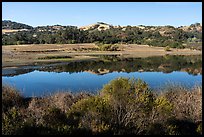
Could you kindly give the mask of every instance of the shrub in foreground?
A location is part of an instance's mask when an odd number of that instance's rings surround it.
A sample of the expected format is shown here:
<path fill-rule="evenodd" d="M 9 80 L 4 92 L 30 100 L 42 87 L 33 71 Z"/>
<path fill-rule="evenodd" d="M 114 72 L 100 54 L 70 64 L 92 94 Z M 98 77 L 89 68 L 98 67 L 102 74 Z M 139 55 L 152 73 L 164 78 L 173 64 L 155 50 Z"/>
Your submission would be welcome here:
<path fill-rule="evenodd" d="M 18 91 L 13 87 L 6 85 L 2 85 L 2 112 L 4 112 L 15 106 L 16 107 L 21 107 L 19 106 L 23 105 L 23 98 L 20 94 L 19 91 Z"/>
<path fill-rule="evenodd" d="M 116 135 L 129 134 L 146 134 L 152 124 L 157 123 L 161 124 L 167 120 L 171 116 L 172 106 L 169 102 L 165 97 L 157 97 L 149 89 L 147 84 L 139 79 L 138 80 L 122 78 L 120 78 L 110 82 L 110 83 L 104 86 L 99 95 L 89 98 L 84 99 L 79 101 L 71 107 L 71 111 L 69 111 L 68 115 L 68 119 L 72 119 L 72 126 L 79 127 L 85 129 L 93 134 L 112 134 Z"/>
<path fill-rule="evenodd" d="M 170 86 L 170 88 L 166 88 L 164 93 L 160 93 L 152 92 L 147 83 L 139 79 L 117 78 L 104 86 L 98 95 L 79 94 L 75 95 L 68 93 L 57 93 L 50 96 L 39 98 L 32 98 L 29 103 L 28 108 L 23 105 L 13 104 L 5 106 L 6 108 L 2 116 L 2 128 L 3 134 L 9 135 L 10 134 L 32 134 L 39 135 L 37 134 L 80 135 L 159 135 L 202 135 L 202 104 L 201 87 L 194 88 L 191 92 L 184 88 Z M 8 98 L 3 100 L 7 102 Z M 8 97 L 4 95 L 3 97 Z"/>
<path fill-rule="evenodd" d="M 198 86 L 197 86 L 192 89 L 191 90 L 181 86 L 175 85 L 170 85 L 164 89 L 162 90 L 165 90 L 164 95 L 169 101 L 170 102 L 173 104 L 174 108 L 172 111 L 175 118 L 182 120 L 190 119 L 192 121 L 196 123 L 202 121 L 202 87 Z"/>

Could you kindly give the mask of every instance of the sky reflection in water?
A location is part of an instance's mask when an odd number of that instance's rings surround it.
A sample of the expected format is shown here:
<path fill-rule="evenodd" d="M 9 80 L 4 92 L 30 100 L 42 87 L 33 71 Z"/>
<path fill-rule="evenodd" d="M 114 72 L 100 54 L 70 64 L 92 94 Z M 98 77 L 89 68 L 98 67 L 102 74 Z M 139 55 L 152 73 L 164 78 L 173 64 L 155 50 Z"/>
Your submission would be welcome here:
<path fill-rule="evenodd" d="M 47 72 L 39 71 L 35 70 L 35 71 L 28 73 L 12 77 L 3 77 L 2 76 L 3 84 L 7 84 L 15 86 L 18 89 L 22 91 L 24 96 L 28 97 L 29 96 L 40 96 L 44 94 L 51 93 L 58 91 L 65 91 L 63 90 L 75 92 L 86 91 L 90 92 L 95 93 L 102 88 L 104 84 L 106 84 L 110 81 L 118 77 L 127 77 L 132 78 L 134 77 L 135 79 L 139 78 L 143 80 L 148 83 L 151 88 L 158 88 L 169 82 L 177 83 L 185 85 L 189 87 L 191 87 L 195 85 L 196 84 L 202 84 L 202 75 L 191 75 L 186 72 L 182 72 L 176 71 L 170 73 L 156 72 L 133 72 L 129 73 L 123 72 L 114 72 L 102 75 L 98 75 L 87 72 L 79 72 L 75 73 L 63 72 L 59 73 L 53 72 Z"/>

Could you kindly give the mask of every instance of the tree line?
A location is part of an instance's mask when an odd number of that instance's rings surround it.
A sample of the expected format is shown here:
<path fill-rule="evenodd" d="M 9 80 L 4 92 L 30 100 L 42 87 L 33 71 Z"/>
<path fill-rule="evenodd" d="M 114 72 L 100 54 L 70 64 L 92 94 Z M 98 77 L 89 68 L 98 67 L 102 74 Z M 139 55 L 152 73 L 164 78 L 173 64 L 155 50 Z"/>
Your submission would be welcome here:
<path fill-rule="evenodd" d="M 3 21 L 2 22 L 2 29 L 33 29 L 33 27 L 29 25 L 24 24 L 15 22 L 9 20 L 5 20 Z"/>

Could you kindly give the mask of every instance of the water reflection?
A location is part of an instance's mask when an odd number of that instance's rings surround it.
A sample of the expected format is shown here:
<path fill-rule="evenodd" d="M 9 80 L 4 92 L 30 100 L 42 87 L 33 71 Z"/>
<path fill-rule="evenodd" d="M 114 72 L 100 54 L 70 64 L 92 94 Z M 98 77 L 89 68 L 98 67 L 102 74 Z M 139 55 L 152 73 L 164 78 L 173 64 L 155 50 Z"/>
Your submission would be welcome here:
<path fill-rule="evenodd" d="M 188 72 L 188 73 L 193 75 L 202 74 L 202 57 L 200 56 L 162 56 L 158 57 L 138 58 L 124 58 L 120 56 L 114 55 L 116 56 L 100 56 L 100 58 L 95 60 L 79 61 L 75 62 L 61 63 L 38 66 L 34 66 L 36 67 L 31 66 L 26 68 L 25 67 L 14 69 L 3 69 L 2 74 L 4 76 L 12 76 L 26 73 L 31 72 L 35 70 L 53 72 L 67 72 L 71 73 L 78 72 L 89 72 L 94 74 L 101 75 L 108 73 L 115 72 L 128 72 L 126 73 L 135 72 L 159 72 L 170 73 L 174 71 L 179 71 Z"/>
<path fill-rule="evenodd" d="M 172 82 L 190 87 L 191 87 L 197 84 L 199 85 L 202 84 L 202 60 L 201 56 L 172 56 L 141 58 L 124 58 L 120 56 L 102 56 L 97 60 L 92 60 L 73 62 L 61 63 L 38 66 L 29 66 L 16 69 L 8 69 L 2 71 L 3 77 L 2 76 L 3 83 L 9 84 L 14 86 L 19 90 L 23 91 L 23 95 L 28 96 L 40 96 L 44 93 L 51 93 L 57 91 L 63 91 L 61 90 L 76 92 L 90 92 L 95 93 L 111 80 L 120 77 L 139 78 L 147 82 L 152 89 L 159 88 L 164 85 L 168 82 Z"/>
<path fill-rule="evenodd" d="M 123 72 L 114 72 L 102 75 L 98 75 L 92 74 L 88 72 L 76 72 L 72 73 L 64 72 L 61 73 L 51 72 L 33 71 L 33 72 L 25 74 L 12 77 L 3 77 L 3 83 L 8 83 L 15 86 L 16 87 L 22 91 L 25 96 L 30 96 L 34 95 L 36 96 L 40 96 L 44 93 L 51 93 L 57 91 L 63 91 L 61 90 L 76 92 L 83 92 L 85 91 L 95 93 L 102 88 L 104 84 L 106 84 L 110 81 L 118 77 L 127 77 L 132 78 L 134 77 L 135 79 L 139 78 L 147 82 L 152 89 L 156 89 L 164 85 L 169 82 L 173 82 L 179 84 L 185 85 L 189 87 L 191 87 L 195 85 L 196 84 L 201 84 L 202 80 L 202 79 L 201 75 L 194 76 L 189 74 L 185 72 L 174 72 L 166 74 L 167 73 L 159 72 L 133 72 L 129 73 Z"/>

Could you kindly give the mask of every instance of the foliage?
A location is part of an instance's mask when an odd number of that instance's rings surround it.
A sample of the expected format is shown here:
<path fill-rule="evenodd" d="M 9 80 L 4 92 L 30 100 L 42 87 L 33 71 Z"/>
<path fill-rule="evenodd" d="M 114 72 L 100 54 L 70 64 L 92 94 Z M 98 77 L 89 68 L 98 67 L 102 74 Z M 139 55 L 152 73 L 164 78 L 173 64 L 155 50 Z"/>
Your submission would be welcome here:
<path fill-rule="evenodd" d="M 73 58 L 70 56 L 47 56 L 38 58 L 39 59 L 60 59 Z"/>
<path fill-rule="evenodd" d="M 25 24 L 19 23 L 12 21 L 8 20 L 4 20 L 3 22 L 2 20 L 2 29 L 31 29 L 34 27 Z"/>
<path fill-rule="evenodd" d="M 171 86 L 168 88 L 162 90 L 167 91 L 163 93 L 154 93 L 148 86 L 148 84 L 140 79 L 130 79 L 121 77 L 116 79 L 105 85 L 98 95 L 89 96 L 91 95 L 79 94 L 75 95 L 68 93 L 59 93 L 46 97 L 30 99 L 28 107 L 24 105 L 13 104 L 6 109 L 2 114 L 2 131 L 4 135 L 10 135 L 23 134 L 27 135 L 31 134 L 36 135 L 102 135 L 183 135 L 202 135 L 202 110 L 201 101 L 202 99 L 200 87 L 196 87 L 190 92 L 184 88 Z M 25 104 L 25 100 L 22 100 L 23 104 Z"/>
<path fill-rule="evenodd" d="M 14 107 L 12 108 L 6 112 L 2 114 L 2 133 L 5 135 L 11 135 L 20 134 L 19 132 L 21 128 L 23 125 L 23 119 L 21 114 L 17 108 Z"/>
<path fill-rule="evenodd" d="M 183 120 L 173 119 L 169 119 L 168 121 L 164 123 L 165 126 L 164 127 L 166 131 L 166 135 L 198 135 L 198 133 L 196 131 L 196 123 L 193 122 L 189 120 Z"/>
<path fill-rule="evenodd" d="M 197 127 L 196 132 L 200 135 L 202 135 L 202 123 L 199 123 Z"/>
<path fill-rule="evenodd" d="M 158 122 L 165 122 L 165 120 L 171 117 L 172 105 L 167 101 L 165 97 L 156 97 L 156 95 L 152 93 L 147 84 L 140 79 L 134 80 L 135 79 L 119 78 L 110 82 L 109 84 L 105 85 L 101 92 L 101 96 L 107 99 L 110 104 L 111 104 L 112 108 L 112 116 L 110 119 L 110 124 L 112 128 L 114 134 L 145 134 L 153 123 Z"/>
<path fill-rule="evenodd" d="M 73 129 L 74 128 L 79 128 L 79 130 L 85 129 L 85 131 L 91 131 L 93 135 L 94 134 L 104 134 L 109 130 L 109 126 L 107 123 L 109 119 L 107 118 L 109 117 L 110 107 L 104 99 L 100 97 L 96 96 L 85 99 L 82 99 L 72 106 L 71 110 L 69 111 L 67 115 L 69 120 L 69 122 Z"/>
<path fill-rule="evenodd" d="M 201 96 L 202 87 L 196 87 L 190 91 L 190 90 L 182 86 L 169 84 L 169 86 L 162 90 L 166 91 L 163 93 L 164 95 L 167 99 L 174 107 L 174 108 L 172 111 L 173 114 L 177 119 L 184 120 L 187 118 L 192 121 L 196 123 L 200 121 L 202 121 L 202 114 L 201 116 L 202 108 L 202 94 Z"/>
<path fill-rule="evenodd" d="M 187 32 L 181 29 L 170 26 L 162 27 L 145 26 L 146 29 L 140 29 L 139 27 L 131 26 L 127 26 L 124 31 L 121 27 L 117 28 L 112 28 L 105 30 L 100 31 L 98 30 L 81 30 L 74 26 L 62 26 L 58 25 L 61 29 L 54 29 L 57 25 L 53 26 L 44 26 L 32 28 L 28 26 L 18 27 L 18 25 L 22 26 L 22 24 L 18 23 L 17 27 L 10 27 L 13 28 L 30 28 L 29 31 L 21 31 L 13 33 L 7 33 L 2 35 L 2 45 L 28 44 L 63 44 L 86 43 L 91 43 L 96 42 L 94 43 L 111 44 L 123 43 L 132 44 L 147 44 L 153 46 L 159 46 L 164 47 L 168 46 L 172 48 L 186 48 L 181 44 L 185 43 L 194 42 L 199 43 L 197 42 L 202 42 L 202 32 L 197 31 L 193 31 Z M 107 50 L 112 51 L 117 51 L 118 47 L 115 45 L 99 45 L 100 50 L 105 51 Z M 3 28 L 7 26 L 11 22 L 3 22 Z M 161 31 L 165 31 L 164 35 L 161 34 Z"/>
<path fill-rule="evenodd" d="M 119 46 L 118 46 L 115 44 L 106 44 L 96 43 L 99 49 L 99 50 L 104 51 L 119 51 Z"/>
<path fill-rule="evenodd" d="M 2 88 L 2 111 L 4 112 L 15 106 L 18 107 L 22 106 L 23 102 L 23 98 L 20 94 L 19 91 L 18 91 L 13 87 L 7 85 L 3 85 Z"/>
<path fill-rule="evenodd" d="M 170 47 L 168 45 L 166 48 L 165 46 L 165 51 L 171 51 Z"/>
<path fill-rule="evenodd" d="M 53 66 L 52 68 L 48 67 L 45 67 L 40 70 L 46 71 L 50 71 L 67 72 L 71 73 L 75 72 L 79 72 L 87 70 L 90 70 L 96 73 L 98 72 L 98 69 L 108 69 L 110 73 L 116 71 L 120 72 L 124 70 L 127 72 L 131 72 L 140 71 L 138 70 L 142 69 L 145 71 L 157 71 L 157 72 L 161 71 L 167 73 L 177 70 L 177 71 L 184 70 L 190 74 L 193 75 L 197 75 L 198 73 L 202 73 L 202 60 L 201 56 L 172 56 L 167 55 L 167 56 L 142 58 L 122 58 L 119 56 L 100 56 L 100 60 L 81 61 L 77 62 L 72 62 L 71 61 L 69 65 L 63 65 Z M 162 64 L 169 64 L 167 65 L 172 67 L 164 67 L 162 70 L 160 66 L 164 65 Z"/>

